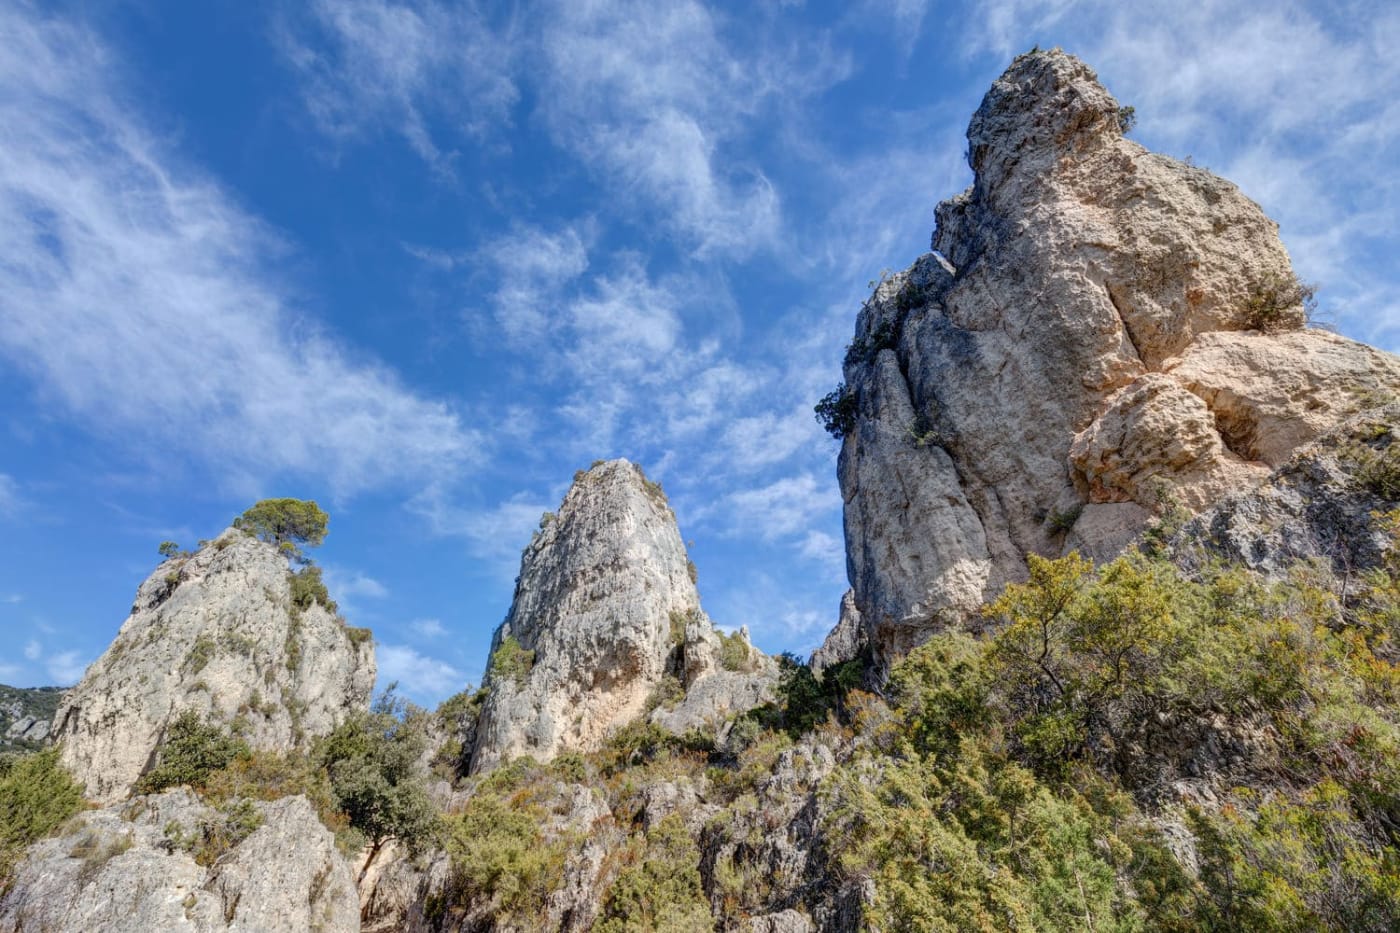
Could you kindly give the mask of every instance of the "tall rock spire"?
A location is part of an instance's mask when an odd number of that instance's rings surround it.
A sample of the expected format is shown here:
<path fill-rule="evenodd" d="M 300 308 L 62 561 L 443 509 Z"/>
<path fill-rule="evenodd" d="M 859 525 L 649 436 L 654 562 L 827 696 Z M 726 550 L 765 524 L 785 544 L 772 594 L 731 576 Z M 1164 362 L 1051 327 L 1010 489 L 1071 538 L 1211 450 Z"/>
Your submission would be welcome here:
<path fill-rule="evenodd" d="M 1055 555 L 1076 548 L 1100 560 L 1119 552 L 1168 502 L 1198 512 L 1229 493 L 1257 486 L 1298 447 L 1361 409 L 1368 398 L 1400 392 L 1400 365 L 1394 357 L 1327 332 L 1303 327 L 1309 291 L 1298 283 L 1273 222 L 1232 184 L 1200 168 L 1149 151 L 1122 135 L 1131 118 L 1084 63 L 1056 49 L 1021 55 L 989 90 L 967 129 L 974 185 L 938 207 L 932 252 L 880 285 L 861 311 L 845 368 L 847 428 L 838 468 L 844 500 L 848 567 L 858 612 L 878 658 L 892 660 L 942 626 L 975 622 L 975 609 L 1008 582 L 1024 577 L 1028 553 Z"/>
<path fill-rule="evenodd" d="M 565 749 L 595 749 L 613 729 L 648 712 L 648 700 L 668 675 L 686 687 L 721 670 L 719 639 L 702 612 L 690 564 L 673 513 L 659 485 L 648 480 L 638 466 L 619 458 L 579 472 L 557 515 L 547 514 L 523 556 L 512 607 L 495 635 L 485 685 L 488 692 L 477 731 L 471 770 L 479 771 L 511 757 L 528 754 L 544 761 Z M 755 667 L 765 667 L 767 660 L 744 643 Z"/>

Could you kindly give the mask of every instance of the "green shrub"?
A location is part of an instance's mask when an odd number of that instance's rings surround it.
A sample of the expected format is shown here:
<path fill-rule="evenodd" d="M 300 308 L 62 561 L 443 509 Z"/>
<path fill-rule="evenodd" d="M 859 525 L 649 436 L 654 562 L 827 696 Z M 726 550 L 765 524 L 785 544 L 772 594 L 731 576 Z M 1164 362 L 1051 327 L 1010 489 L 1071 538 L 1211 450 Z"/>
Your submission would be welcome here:
<path fill-rule="evenodd" d="M 0 759 L 0 828 L 0 895 L 6 889 L 14 865 L 26 847 L 55 831 L 83 808 L 82 789 L 59 763 L 57 748 L 51 748 L 36 753 Z"/>
<path fill-rule="evenodd" d="M 622 855 L 623 866 L 604 894 L 601 914 L 596 928 L 602 933 L 687 933 L 714 928 L 714 922 L 701 885 L 699 849 L 678 815 L 671 814 L 661 820 L 640 840 L 634 839 Z"/>
<path fill-rule="evenodd" d="M 855 429 L 858 406 L 856 395 L 842 382 L 833 391 L 822 398 L 814 408 L 815 415 L 826 431 L 835 439 L 841 440 Z"/>
<path fill-rule="evenodd" d="M 751 647 L 747 639 L 741 631 L 737 631 L 731 633 L 717 632 L 720 641 L 721 651 L 720 659 L 722 667 L 726 670 L 736 672 L 751 672 L 756 668 Z"/>
<path fill-rule="evenodd" d="M 338 605 L 331 597 L 323 581 L 321 567 L 309 564 L 288 575 L 292 605 L 300 612 L 308 609 L 317 602 L 333 615 L 338 612 Z"/>
<path fill-rule="evenodd" d="M 207 634 L 201 634 L 192 647 L 186 661 L 192 673 L 200 673 L 214 657 L 217 651 L 218 645 L 216 640 Z"/>
<path fill-rule="evenodd" d="M 181 555 L 179 546 L 176 542 L 169 540 L 165 540 L 160 543 L 158 551 L 161 556 L 168 559 Z"/>
<path fill-rule="evenodd" d="M 1132 131 L 1136 125 L 1137 119 L 1135 107 L 1130 105 L 1118 107 L 1115 116 L 1121 133 L 1126 134 Z"/>
<path fill-rule="evenodd" d="M 211 773 L 227 766 L 236 759 L 248 756 L 250 751 L 246 743 L 229 735 L 227 731 L 218 725 L 203 723 L 196 712 L 187 709 L 167 727 L 164 739 L 158 750 L 156 765 L 139 779 L 136 790 L 142 794 L 157 793 L 167 788 L 184 785 L 200 789 Z"/>
<path fill-rule="evenodd" d="M 1299 329 L 1305 326 L 1316 310 L 1316 286 L 1300 282 L 1295 276 L 1268 275 L 1255 284 L 1242 302 L 1239 312 L 1239 320 L 1242 327 L 1267 333 Z"/>
<path fill-rule="evenodd" d="M 477 906 L 492 904 L 496 928 L 512 926 L 510 921 L 518 919 L 520 928 L 531 928 L 547 895 L 561 885 L 565 862 L 574 841 L 566 837 L 548 841 L 541 832 L 549 817 L 538 805 L 525 801 L 510 800 L 493 791 L 479 792 L 470 799 L 460 814 L 450 819 L 447 849 L 452 862 L 449 880 L 440 893 L 428 901 L 429 917 L 441 918 Z"/>
<path fill-rule="evenodd" d="M 165 845 L 171 851 L 178 849 L 191 853 L 197 865 L 208 867 L 212 865 L 222 856 L 237 846 L 263 824 L 263 816 L 252 801 L 247 799 L 232 799 L 216 807 L 214 815 L 200 819 L 196 826 L 188 828 L 173 820 L 163 827 Z"/>
<path fill-rule="evenodd" d="M 520 644 L 512 635 L 505 635 L 500 641 L 492 654 L 489 664 L 489 676 L 494 681 L 508 681 L 519 687 L 524 685 L 534 664 L 534 651 L 525 649 Z"/>
<path fill-rule="evenodd" d="M 857 337 L 847 346 L 843 361 L 843 367 L 872 362 L 881 350 L 898 348 L 900 328 L 898 322 L 884 321 L 877 325 L 867 337 Z M 907 281 L 896 296 L 896 305 L 901 314 L 906 312 L 917 303 L 919 296 L 918 288 Z"/>

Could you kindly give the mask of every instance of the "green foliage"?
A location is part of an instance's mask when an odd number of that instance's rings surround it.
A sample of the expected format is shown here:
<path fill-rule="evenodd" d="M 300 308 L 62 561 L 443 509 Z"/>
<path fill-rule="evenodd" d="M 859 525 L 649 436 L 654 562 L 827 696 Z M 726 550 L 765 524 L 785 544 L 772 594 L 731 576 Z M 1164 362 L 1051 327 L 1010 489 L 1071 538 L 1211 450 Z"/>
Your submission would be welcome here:
<path fill-rule="evenodd" d="M 488 792 L 473 795 L 461 813 L 451 819 L 447 847 L 453 869 L 443 892 L 429 902 L 429 915 L 443 916 L 452 909 L 493 904 L 498 927 L 513 918 L 534 919 L 549 892 L 557 888 L 561 882 L 570 839 L 546 840 L 542 831 L 548 816 L 539 806 Z"/>
<path fill-rule="evenodd" d="M 308 609 L 317 602 L 333 615 L 338 612 L 338 605 L 331 597 L 323 581 L 321 567 L 309 563 L 297 571 L 288 573 L 288 579 L 292 604 L 299 612 Z"/>
<path fill-rule="evenodd" d="M 815 415 L 826 431 L 839 441 L 855 429 L 858 406 L 856 395 L 842 382 L 833 391 L 822 398 L 814 408 Z"/>
<path fill-rule="evenodd" d="M 223 855 L 238 845 L 263 824 L 263 815 L 250 799 L 236 798 L 217 806 L 213 815 L 203 818 L 193 827 L 186 827 L 175 821 L 168 822 L 163 828 L 165 844 L 170 851 L 178 849 L 191 853 L 196 863 L 202 866 L 211 866 Z"/>
<path fill-rule="evenodd" d="M 1121 133 L 1126 134 L 1132 131 L 1136 127 L 1137 118 L 1135 107 L 1130 105 L 1118 107 L 1115 115 Z"/>
<path fill-rule="evenodd" d="M 181 553 L 179 546 L 175 541 L 167 540 L 160 543 L 158 550 L 159 554 L 163 557 L 169 559 L 180 555 Z"/>
<path fill-rule="evenodd" d="M 622 855 L 623 866 L 604 894 L 602 910 L 596 929 L 603 933 L 687 933 L 714 928 L 714 921 L 701 886 L 699 849 L 678 815 L 672 814 L 662 819 L 641 839 L 634 839 Z"/>
<path fill-rule="evenodd" d="M 1073 527 L 1082 513 L 1083 505 L 1078 504 L 1066 510 L 1053 509 L 1046 515 L 1045 526 L 1049 534 L 1054 535 L 1067 534 Z"/>
<path fill-rule="evenodd" d="M 1366 575 L 1348 610 L 1316 583 L 1333 579 L 1303 566 L 1283 583 L 1265 583 L 1239 571 L 1213 570 L 1197 581 L 1183 580 L 1172 567 L 1136 555 L 1095 570 L 1076 554 L 1059 560 L 1031 559 L 1028 582 L 1010 587 L 986 612 L 1000 627 L 990 640 L 944 632 L 911 653 L 889 676 L 892 714 L 862 727 L 867 745 L 831 781 L 826 835 L 844 875 L 875 879 L 876 900 L 865 920 L 877 928 L 961 929 L 1001 928 L 1359 930 L 1395 929 L 1400 914 L 1400 861 L 1392 828 L 1400 824 L 1400 738 L 1395 701 L 1400 695 L 1400 672 L 1391 659 L 1400 613 L 1400 556 Z M 1197 723 L 1203 750 L 1233 729 L 1247 728 L 1259 744 L 1235 765 L 1217 758 L 1218 780 L 1256 784 L 1226 792 L 1218 805 L 1189 812 L 1199 873 L 1188 876 L 1131 793 L 1154 789 L 1200 750 L 1180 747 L 1180 732 L 1156 739 L 1153 731 L 1173 723 Z M 1392 537 L 1400 528 L 1400 516 L 1376 516 L 1377 527 Z"/>
<path fill-rule="evenodd" d="M 186 663 L 189 667 L 191 672 L 196 674 L 202 671 L 214 657 L 217 651 L 218 642 L 212 637 L 206 633 L 199 636 L 186 659 Z"/>
<path fill-rule="evenodd" d="M 492 654 L 489 664 L 489 677 L 496 682 L 510 682 L 519 687 L 524 685 L 534 664 L 534 651 L 525 649 L 520 644 L 512 635 L 505 635 L 500 641 Z"/>
<path fill-rule="evenodd" d="M 280 547 L 289 546 L 292 554 L 299 556 L 298 545 L 319 546 L 327 534 L 328 516 L 315 502 L 289 498 L 263 499 L 234 520 L 233 526 L 261 540 L 276 544 Z"/>
<path fill-rule="evenodd" d="M 847 347 L 843 361 L 844 367 L 872 362 L 881 350 L 898 348 L 900 326 L 894 321 L 883 321 L 873 329 L 868 337 L 858 336 Z M 902 313 L 907 312 L 917 300 L 919 290 L 907 281 L 896 296 L 897 309 Z"/>
<path fill-rule="evenodd" d="M 1171 590 L 1162 571 L 1140 560 L 1125 557 L 1107 566 L 1096 586 L 1089 586 L 1092 563 L 1074 554 L 1056 561 L 1030 555 L 1028 583 L 1012 585 L 983 612 L 1002 625 L 992 648 L 1001 673 L 999 691 L 1017 719 L 1016 734 L 1033 761 L 1047 766 L 1052 762 L 1063 763 L 1085 751 L 1103 751 L 1119 732 L 1119 713 L 1133 705 L 1124 700 L 1160 671 L 1164 653 L 1172 648 Z"/>
<path fill-rule="evenodd" d="M 1201 880 L 1209 895 L 1205 913 L 1209 924 L 1217 929 L 1298 930 L 1342 929 L 1382 931 L 1400 929 L 1400 856 L 1392 845 L 1381 849 L 1366 843 L 1369 832 L 1355 814 L 1345 787 L 1328 778 L 1298 794 L 1272 792 L 1260 800 L 1255 792 L 1239 792 L 1236 797 L 1248 810 L 1232 803 L 1216 811 L 1192 810 L 1189 823 L 1200 847 Z"/>
<path fill-rule="evenodd" d="M 1240 325 L 1245 328 L 1268 333 L 1299 329 L 1305 326 L 1316 311 L 1316 286 L 1302 282 L 1291 274 L 1287 276 L 1268 275 L 1255 284 L 1242 302 L 1239 311 Z"/>
<path fill-rule="evenodd" d="M 338 809 L 345 813 L 351 826 L 365 835 L 372 848 L 367 864 L 388 840 L 397 839 L 414 852 L 435 839 L 440 826 L 424 786 L 424 775 L 418 763 L 427 742 L 423 730 L 425 713 L 394 698 L 391 687 L 376 703 L 372 711 L 353 715 L 317 745 L 316 760 L 327 772 Z"/>
<path fill-rule="evenodd" d="M 1356 443 L 1349 446 L 1344 451 L 1349 458 L 1355 462 L 1354 482 L 1361 489 L 1390 502 L 1400 501 L 1400 456 L 1388 435 L 1378 439 L 1385 444 L 1377 450 L 1364 443 Z"/>
<path fill-rule="evenodd" d="M 225 729 L 213 723 L 205 724 L 194 710 L 186 710 L 168 727 L 158 753 L 156 766 L 141 777 L 136 788 L 139 794 L 156 793 L 167 788 L 184 785 L 201 788 L 210 774 L 229 765 L 236 759 L 247 756 L 251 753 L 245 742 L 229 735 Z"/>
<path fill-rule="evenodd" d="M 342 628 L 352 645 L 359 646 L 371 640 L 373 636 L 372 630 L 368 628 L 345 625 Z"/>
<path fill-rule="evenodd" d="M 82 789 L 58 762 L 58 749 L 51 748 L 28 755 L 0 757 L 0 894 L 5 891 L 14 865 L 25 848 L 34 842 L 54 832 L 83 808 Z"/>
<path fill-rule="evenodd" d="M 749 672 L 754 670 L 755 663 L 751 647 L 747 639 L 742 632 L 737 630 L 731 633 L 717 632 L 720 641 L 721 651 L 720 661 L 722 666 L 725 670 L 737 672 Z"/>

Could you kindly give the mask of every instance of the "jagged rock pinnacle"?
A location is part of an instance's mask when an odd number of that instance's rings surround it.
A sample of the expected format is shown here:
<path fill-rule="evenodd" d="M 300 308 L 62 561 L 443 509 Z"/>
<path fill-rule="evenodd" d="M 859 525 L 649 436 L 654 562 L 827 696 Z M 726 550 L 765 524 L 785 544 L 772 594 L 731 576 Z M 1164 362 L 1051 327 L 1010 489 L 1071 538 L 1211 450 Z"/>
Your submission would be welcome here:
<path fill-rule="evenodd" d="M 692 572 L 673 514 L 659 485 L 648 480 L 637 465 L 621 459 L 597 463 L 578 474 L 557 515 L 545 515 L 540 529 L 524 553 L 512 607 L 495 636 L 486 683 L 488 694 L 479 724 L 471 768 L 477 772 L 510 757 L 528 754 L 544 760 L 566 749 L 595 749 L 614 728 L 645 713 L 649 697 L 668 674 L 687 687 L 718 670 L 718 639 L 701 610 Z"/>
<path fill-rule="evenodd" d="M 1360 409 L 1368 397 L 1400 391 L 1400 365 L 1394 357 L 1324 331 L 1303 328 L 1307 290 L 1298 283 L 1273 222 L 1232 184 L 1206 171 L 1152 152 L 1123 135 L 1124 110 L 1084 63 L 1058 49 L 1021 55 L 991 87 L 967 129 L 974 185 L 938 206 L 932 253 L 880 285 L 860 313 L 844 376 L 858 411 L 839 458 L 849 570 L 859 615 L 878 657 L 892 660 L 942 626 L 976 621 L 976 608 L 1008 582 L 1023 578 L 1027 553 L 1054 555 L 1075 548 L 1102 560 L 1124 548 L 1168 501 L 1197 512 L 1229 493 L 1257 485 L 1296 448 Z"/>
<path fill-rule="evenodd" d="M 131 613 L 111 645 L 63 700 L 55 720 L 55 740 L 60 743 L 63 762 L 85 786 L 89 799 L 107 804 L 124 798 L 152 762 L 168 725 L 187 709 L 230 725 L 236 720 L 244 737 L 254 748 L 290 749 L 332 729 L 353 709 L 366 707 L 375 679 L 374 647 L 367 637 L 352 638 L 352 631 L 317 602 L 301 610 L 292 605 L 287 560 L 276 547 L 230 528 L 192 556 L 167 559 L 140 587 Z"/>

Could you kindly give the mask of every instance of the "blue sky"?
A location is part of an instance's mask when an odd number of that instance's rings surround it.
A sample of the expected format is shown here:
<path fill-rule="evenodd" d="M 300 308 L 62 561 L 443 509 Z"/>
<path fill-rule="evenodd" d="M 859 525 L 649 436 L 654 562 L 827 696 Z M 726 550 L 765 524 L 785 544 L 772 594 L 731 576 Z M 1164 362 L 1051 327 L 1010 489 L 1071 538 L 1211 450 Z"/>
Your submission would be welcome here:
<path fill-rule="evenodd" d="M 331 535 L 317 556 L 351 622 L 375 629 L 382 677 L 429 704 L 480 677 L 491 631 L 507 611 L 521 547 L 578 469 L 601 457 L 628 456 L 665 485 L 699 570 L 703 604 L 721 626 L 747 625 L 764 650 L 810 651 L 833 623 L 845 582 L 834 444 L 812 419 L 812 403 L 839 380 L 839 361 L 870 281 L 926 251 L 936 203 L 967 185 L 963 132 L 984 91 L 1015 54 L 1039 43 L 1079 53 L 1138 115 L 1137 140 L 1230 177 L 1274 217 L 1303 277 L 1320 284 L 1322 313 L 1346 335 L 1400 348 L 1400 55 L 1400 7 L 1390 3 L 851 2 L 442 4 L 430 2 L 5 2 L 0 5 L 0 628 L 0 682 L 71 684 L 111 640 L 166 537 L 190 547 L 264 495 L 316 498 L 332 514 Z"/>

